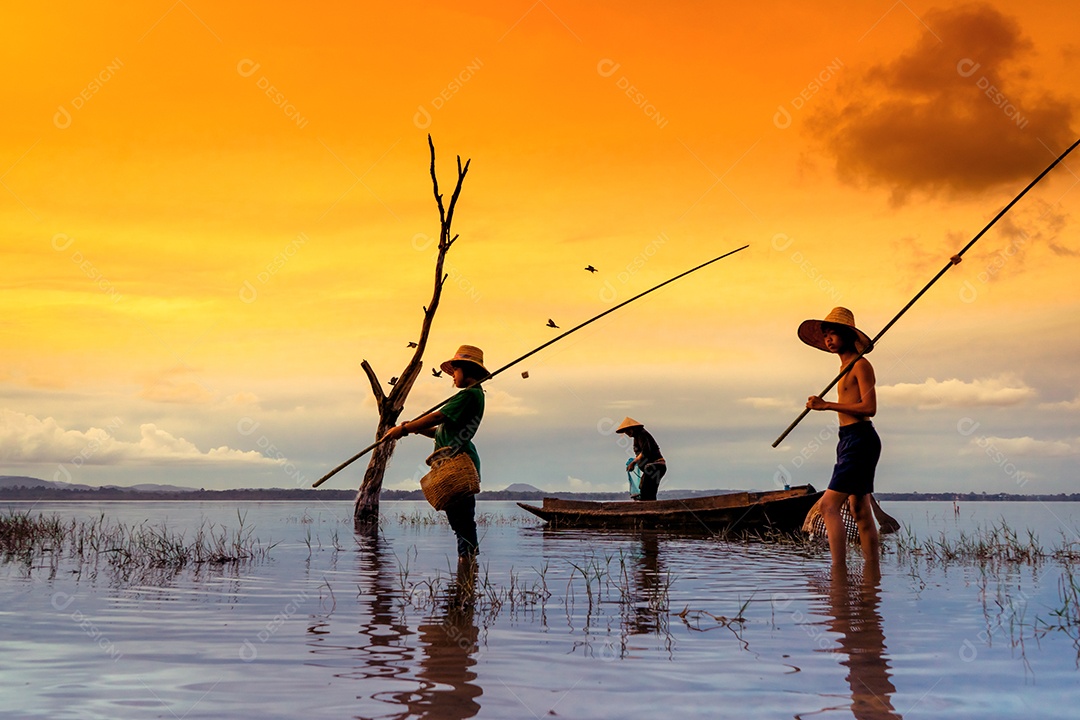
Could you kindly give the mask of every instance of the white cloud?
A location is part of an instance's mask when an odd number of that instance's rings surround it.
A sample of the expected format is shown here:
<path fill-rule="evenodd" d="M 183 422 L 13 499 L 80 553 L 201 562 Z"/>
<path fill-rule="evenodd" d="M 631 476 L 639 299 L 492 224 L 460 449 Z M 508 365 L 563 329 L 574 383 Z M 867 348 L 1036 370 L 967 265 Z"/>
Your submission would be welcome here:
<path fill-rule="evenodd" d="M 538 409 L 526 406 L 521 398 L 511 395 L 504 390 L 490 390 L 486 392 L 485 405 L 485 413 L 493 415 L 525 416 L 538 414 Z"/>
<path fill-rule="evenodd" d="M 1080 439 L 1071 441 L 1059 440 L 1038 440 L 1028 436 L 1013 438 L 1007 438 L 991 436 L 971 438 L 969 445 L 965 450 L 965 454 L 985 453 L 993 457 L 1002 459 L 1017 456 L 1054 457 L 1066 457 L 1080 453 Z"/>
<path fill-rule="evenodd" d="M 1080 410 L 1080 393 L 1077 397 L 1070 401 L 1063 401 L 1052 403 L 1040 403 L 1038 407 L 1042 409 L 1076 410 Z"/>
<path fill-rule="evenodd" d="M 967 382 L 954 378 L 939 382 L 931 377 L 921 384 L 901 383 L 877 388 L 879 399 L 892 405 L 905 406 L 915 406 L 921 409 L 942 407 L 1006 406 L 1019 404 L 1035 396 L 1035 390 L 1014 376 L 1004 375 L 993 378 L 977 379 Z"/>
<path fill-rule="evenodd" d="M 92 427 L 85 431 L 63 429 L 52 417 L 42 419 L 3 408 L 0 412 L 0 460 L 15 463 L 70 463 L 94 465 L 191 465 L 282 464 L 282 460 L 268 458 L 255 451 L 243 451 L 222 446 L 203 452 L 190 441 L 175 436 L 151 423 L 141 425 L 139 442 L 119 440 L 113 435 L 124 426 L 120 418 L 115 418 L 104 428 Z"/>
<path fill-rule="evenodd" d="M 745 397 L 738 400 L 739 403 L 745 404 L 758 409 L 788 409 L 792 407 L 792 402 L 789 400 L 783 400 L 775 398 L 763 397 Z"/>
<path fill-rule="evenodd" d="M 420 489 L 419 478 L 410 476 L 404 477 L 392 478 L 385 475 L 383 483 L 383 488 L 389 490 L 396 490 L 411 491 Z"/>
<path fill-rule="evenodd" d="M 597 488 L 593 483 L 582 479 L 571 476 L 567 476 L 567 485 L 566 490 L 572 492 L 605 492 L 610 490 Z"/>

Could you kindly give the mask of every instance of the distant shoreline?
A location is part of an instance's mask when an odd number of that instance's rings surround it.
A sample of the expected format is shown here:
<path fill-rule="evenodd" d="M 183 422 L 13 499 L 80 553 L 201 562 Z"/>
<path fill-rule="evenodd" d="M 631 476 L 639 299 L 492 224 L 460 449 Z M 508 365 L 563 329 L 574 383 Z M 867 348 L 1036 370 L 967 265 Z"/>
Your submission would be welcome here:
<path fill-rule="evenodd" d="M 326 500 L 335 501 L 354 500 L 356 490 L 266 489 L 195 490 L 180 492 L 153 492 L 116 488 L 64 489 L 32 487 L 0 487 L 0 501 L 40 501 L 44 500 L 85 502 L 106 501 L 283 501 Z M 1023 495 L 1004 493 L 875 493 L 881 502 L 902 501 L 966 502 L 982 501 L 1025 502 L 1080 502 L 1080 493 L 1064 494 Z M 557 497 L 565 499 L 603 501 L 627 500 L 626 492 L 594 492 L 590 493 L 527 491 L 482 491 L 477 497 L 477 501 L 517 501 L 540 502 L 545 497 Z M 380 497 L 384 500 L 424 501 L 422 491 L 384 490 Z M 658 493 L 661 500 L 739 491 L 731 490 L 699 491 L 672 490 Z"/>

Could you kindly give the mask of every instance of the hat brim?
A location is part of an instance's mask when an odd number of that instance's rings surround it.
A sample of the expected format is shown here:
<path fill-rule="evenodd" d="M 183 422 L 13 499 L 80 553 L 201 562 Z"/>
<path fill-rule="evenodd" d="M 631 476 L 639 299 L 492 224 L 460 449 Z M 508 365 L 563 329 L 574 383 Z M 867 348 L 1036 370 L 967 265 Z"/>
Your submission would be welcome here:
<path fill-rule="evenodd" d="M 822 330 L 822 324 L 826 322 L 835 325 L 841 325 L 849 328 L 856 334 L 856 351 L 862 354 L 867 354 L 873 350 L 873 344 L 870 337 L 856 327 L 844 323 L 815 319 L 809 319 L 801 323 L 798 329 L 798 336 L 805 344 L 826 352 L 830 352 L 824 341 L 824 334 Z"/>
<path fill-rule="evenodd" d="M 643 424 L 637 424 L 633 425 L 629 425 L 621 428 L 619 428 L 615 431 L 618 434 L 626 434 L 628 431 L 639 428 L 644 428 Z"/>

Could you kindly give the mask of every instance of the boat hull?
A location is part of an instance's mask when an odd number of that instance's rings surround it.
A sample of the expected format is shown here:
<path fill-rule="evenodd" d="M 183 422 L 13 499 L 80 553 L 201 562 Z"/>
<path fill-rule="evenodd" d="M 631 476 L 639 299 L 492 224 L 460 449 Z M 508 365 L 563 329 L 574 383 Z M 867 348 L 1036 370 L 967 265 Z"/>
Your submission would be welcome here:
<path fill-rule="evenodd" d="M 727 493 L 713 496 L 641 502 L 631 501 L 605 502 L 562 500 L 555 498 L 545 498 L 541 507 L 519 502 L 519 506 L 544 520 L 552 527 L 641 528 L 695 530 L 711 532 L 771 531 L 788 532 L 799 529 L 811 507 L 824 494 L 808 485 L 777 491 Z"/>

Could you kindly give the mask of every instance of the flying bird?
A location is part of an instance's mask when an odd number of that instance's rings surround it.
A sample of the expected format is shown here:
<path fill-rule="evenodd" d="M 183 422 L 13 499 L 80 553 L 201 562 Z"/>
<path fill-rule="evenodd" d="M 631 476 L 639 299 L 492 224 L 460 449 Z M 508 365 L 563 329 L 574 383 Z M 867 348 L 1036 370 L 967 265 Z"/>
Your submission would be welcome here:
<path fill-rule="evenodd" d="M 528 371 L 524 371 L 521 373 L 521 377 L 524 379 L 528 379 L 529 377 L 529 373 Z"/>
<path fill-rule="evenodd" d="M 559 326 L 553 321 L 554 320 L 549 318 L 547 322 L 547 327 L 554 328 L 559 328 Z"/>
<path fill-rule="evenodd" d="M 437 378 L 442 376 L 442 371 L 433 367 L 432 370 L 432 375 Z"/>
<path fill-rule="evenodd" d="M 418 343 L 414 342 L 411 341 L 407 343 L 407 347 L 410 348 L 416 348 Z"/>
<path fill-rule="evenodd" d="M 595 273 L 598 271 L 595 267 L 590 264 L 584 268 L 587 271 L 591 273 Z"/>

